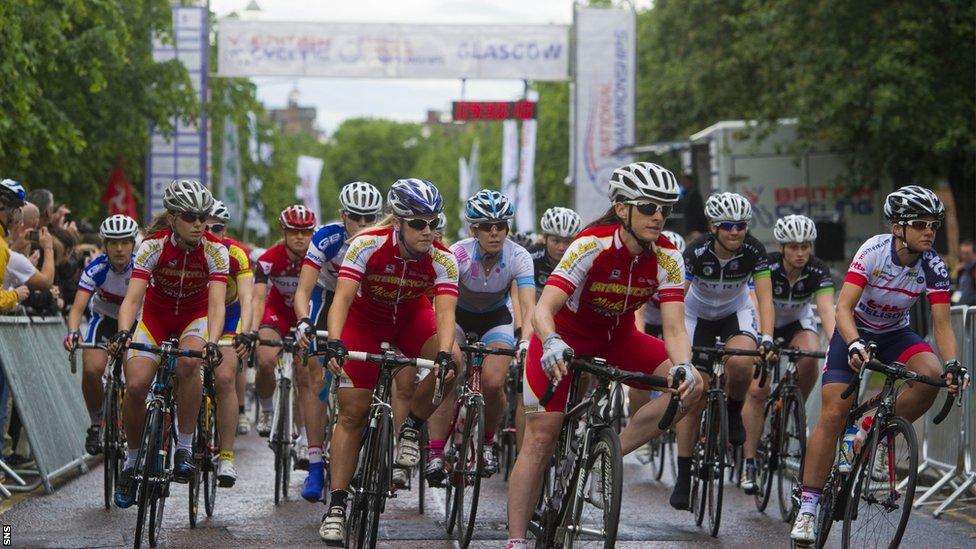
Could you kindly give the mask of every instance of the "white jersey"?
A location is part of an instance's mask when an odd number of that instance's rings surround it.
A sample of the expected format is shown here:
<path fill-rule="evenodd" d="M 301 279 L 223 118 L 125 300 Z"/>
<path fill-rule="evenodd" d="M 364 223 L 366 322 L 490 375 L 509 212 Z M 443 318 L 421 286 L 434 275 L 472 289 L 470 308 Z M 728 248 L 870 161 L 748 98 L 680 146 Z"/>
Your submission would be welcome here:
<path fill-rule="evenodd" d="M 483 312 L 492 311 L 507 306 L 510 300 L 510 292 L 512 281 L 516 282 L 518 288 L 527 287 L 535 287 L 533 260 L 528 251 L 510 239 L 505 239 L 498 260 L 488 273 L 484 273 L 480 248 L 477 239 L 472 237 L 458 242 L 451 246 L 451 250 L 457 259 L 459 270 L 459 294 L 458 307 L 473 312 Z"/>
<path fill-rule="evenodd" d="M 321 227 L 314 233 L 303 263 L 312 267 L 319 271 L 317 285 L 331 292 L 335 291 L 338 273 L 342 263 L 343 258 L 348 247 L 346 243 L 346 232 L 342 223 L 333 223 Z"/>
<path fill-rule="evenodd" d="M 126 294 L 128 285 L 133 273 L 133 263 L 134 253 L 123 273 L 116 272 L 112 267 L 106 255 L 102 254 L 91 261 L 82 273 L 78 286 L 79 291 L 85 291 L 92 294 L 91 309 L 96 313 L 113 318 L 117 318 L 120 306 Z"/>
<path fill-rule="evenodd" d="M 950 282 L 947 269 L 941 257 L 933 250 L 926 251 L 913 265 L 902 266 L 897 258 L 894 235 L 890 234 L 881 234 L 868 239 L 857 252 L 845 278 L 845 283 L 854 284 L 862 288 L 862 293 L 854 311 L 854 317 L 859 327 L 873 333 L 885 333 L 909 326 L 909 310 L 924 292 L 931 304 L 950 303 Z"/>

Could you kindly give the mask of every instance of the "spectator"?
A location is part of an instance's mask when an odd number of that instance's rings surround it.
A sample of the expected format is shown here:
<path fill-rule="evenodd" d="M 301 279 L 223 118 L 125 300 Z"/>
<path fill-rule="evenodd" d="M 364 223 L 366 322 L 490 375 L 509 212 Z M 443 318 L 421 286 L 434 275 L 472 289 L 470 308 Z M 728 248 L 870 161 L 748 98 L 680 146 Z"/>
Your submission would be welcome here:
<path fill-rule="evenodd" d="M 54 201 L 54 197 L 51 191 L 42 188 L 31 191 L 28 196 L 28 201 L 36 206 L 39 211 L 39 221 L 41 225 L 50 225 L 55 212 Z"/>
<path fill-rule="evenodd" d="M 686 235 L 697 232 L 700 233 L 709 231 L 709 225 L 704 213 L 704 200 L 699 190 L 693 177 L 689 174 L 685 174 L 682 178 L 682 187 L 683 193 L 677 207 L 683 213 L 685 224 L 683 231 L 679 230 L 677 232 Z"/>
<path fill-rule="evenodd" d="M 960 243 L 960 260 L 955 269 L 955 274 L 957 277 L 957 286 L 959 293 L 959 300 L 957 304 L 962 305 L 976 305 L 976 251 L 974 251 L 974 244 L 972 240 L 966 240 Z"/>
<path fill-rule="evenodd" d="M 5 275 L 10 255 L 10 251 L 6 240 L 8 228 L 13 225 L 13 221 L 21 219 L 20 210 L 23 205 L 26 194 L 20 184 L 8 179 L 0 181 L 0 273 Z M 0 312 L 11 312 L 27 297 L 29 291 L 26 286 L 21 285 L 11 290 L 0 289 Z"/>

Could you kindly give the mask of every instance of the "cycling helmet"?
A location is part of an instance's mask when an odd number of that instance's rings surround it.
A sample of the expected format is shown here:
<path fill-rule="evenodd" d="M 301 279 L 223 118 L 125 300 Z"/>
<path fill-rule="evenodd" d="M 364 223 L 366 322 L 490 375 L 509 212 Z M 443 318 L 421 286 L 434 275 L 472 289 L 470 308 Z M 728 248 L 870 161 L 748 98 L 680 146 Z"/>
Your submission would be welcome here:
<path fill-rule="evenodd" d="M 510 233 L 509 238 L 519 245 L 523 247 L 527 248 L 531 246 L 535 243 L 532 237 L 531 233 L 524 231 L 522 232 L 516 232 Z"/>
<path fill-rule="evenodd" d="M 686 248 L 686 244 L 684 238 L 680 235 L 672 231 L 662 231 L 662 235 L 666 237 L 669 241 L 673 243 L 679 252 L 683 254 Z"/>
<path fill-rule="evenodd" d="M 437 231 L 442 234 L 446 229 L 448 220 L 446 215 L 443 211 L 438 214 L 439 223 Z"/>
<path fill-rule="evenodd" d="M 0 180 L 0 205 L 15 208 L 23 206 L 26 201 L 26 192 L 21 184 L 11 179 Z"/>
<path fill-rule="evenodd" d="M 704 211 L 706 216 L 710 222 L 715 223 L 729 221 L 733 222 L 748 221 L 752 218 L 752 210 L 751 205 L 747 199 L 739 194 L 728 192 L 714 193 L 707 199 L 704 207 Z"/>
<path fill-rule="evenodd" d="M 163 197 L 163 204 L 166 210 L 171 212 L 184 213 L 210 214 L 215 200 L 209 190 L 198 181 L 190 179 L 180 179 L 173 181 L 165 191 Z"/>
<path fill-rule="evenodd" d="M 618 202 L 634 200 L 651 200 L 658 203 L 669 204 L 677 202 L 680 196 L 679 186 L 675 177 L 672 172 L 656 164 L 647 162 L 635 162 L 616 169 L 611 175 L 609 183 L 609 197 L 612 202 Z"/>
<path fill-rule="evenodd" d="M 553 207 L 546 210 L 541 218 L 540 223 L 543 234 L 559 236 L 565 238 L 570 238 L 575 237 L 580 230 L 582 225 L 580 215 L 573 210 L 563 207 Z"/>
<path fill-rule="evenodd" d="M 497 191 L 485 189 L 478 192 L 467 200 L 464 212 L 464 219 L 471 224 L 476 224 L 481 222 L 502 221 L 511 220 L 515 214 L 514 206 L 507 196 Z"/>
<path fill-rule="evenodd" d="M 945 213 L 945 206 L 933 191 L 916 185 L 909 185 L 898 189 L 887 196 L 884 205 L 884 215 L 889 221 L 908 220 L 917 218 L 921 216 L 933 216 L 940 220 L 944 219 Z"/>
<path fill-rule="evenodd" d="M 381 212 L 383 205 L 382 195 L 376 187 L 368 183 L 360 181 L 356 181 L 343 186 L 340 192 L 339 198 L 342 209 L 347 212 L 362 215 L 377 215 Z"/>
<path fill-rule="evenodd" d="M 439 214 L 443 209 L 443 200 L 439 191 L 431 182 L 416 178 L 397 180 L 390 189 L 387 200 L 393 213 L 400 217 L 410 217 Z"/>
<path fill-rule="evenodd" d="M 315 214 L 310 209 L 303 205 L 294 205 L 288 207 L 282 211 L 279 217 L 279 223 L 282 229 L 296 229 L 300 230 L 304 229 L 309 230 L 313 229 L 316 224 Z"/>
<path fill-rule="evenodd" d="M 99 231 L 100 235 L 103 239 L 135 239 L 139 230 L 138 224 L 135 220 L 128 216 L 120 214 L 116 214 L 107 218 L 101 223 Z"/>
<path fill-rule="evenodd" d="M 215 200 L 214 205 L 210 213 L 210 216 L 219 220 L 223 223 L 228 223 L 231 218 L 229 210 L 223 202 L 219 200 Z"/>
<path fill-rule="evenodd" d="M 817 237 L 817 231 L 816 226 L 813 220 L 803 215 L 788 215 L 777 220 L 774 227 L 773 232 L 774 239 L 780 244 L 793 243 L 814 242 Z"/>

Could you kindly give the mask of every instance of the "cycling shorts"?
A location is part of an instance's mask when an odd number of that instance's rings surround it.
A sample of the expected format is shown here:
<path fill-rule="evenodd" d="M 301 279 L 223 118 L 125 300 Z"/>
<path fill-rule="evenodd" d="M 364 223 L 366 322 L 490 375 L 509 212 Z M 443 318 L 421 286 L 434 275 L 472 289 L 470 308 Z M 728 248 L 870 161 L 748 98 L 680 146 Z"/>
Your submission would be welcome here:
<path fill-rule="evenodd" d="M 328 311 L 334 298 L 334 292 L 328 290 L 321 286 L 316 285 L 311 293 L 310 306 L 310 319 L 317 330 L 327 330 Z"/>
<path fill-rule="evenodd" d="M 197 337 L 206 341 L 208 328 L 207 309 L 203 308 L 180 315 L 174 315 L 169 312 L 150 309 L 148 303 L 145 303 L 138 323 L 132 338 L 133 342 L 158 345 L 164 340 L 175 337 L 181 342 L 188 337 Z M 138 356 L 150 358 L 158 363 L 159 359 L 158 355 L 142 351 L 130 350 L 128 357 L 132 358 Z"/>
<path fill-rule="evenodd" d="M 802 331 L 809 331 L 819 335 L 815 319 L 811 317 L 804 317 L 800 319 L 774 329 L 773 339 L 776 340 L 782 339 L 785 343 L 788 346 L 796 334 Z"/>
<path fill-rule="evenodd" d="M 663 339 L 663 325 L 657 324 L 644 323 L 644 332 L 656 338 Z"/>
<path fill-rule="evenodd" d="M 405 357 L 419 357 L 423 346 L 431 337 L 436 335 L 436 319 L 434 309 L 429 305 L 425 307 L 417 307 L 410 316 L 399 319 L 396 325 L 389 323 L 380 324 L 371 321 L 358 312 L 356 308 L 351 308 L 342 331 L 341 339 L 348 350 L 375 353 L 380 352 L 381 344 L 386 342 L 396 347 Z M 343 366 L 343 371 L 339 384 L 340 388 L 348 387 L 374 389 L 379 376 L 379 367 L 375 364 L 361 361 L 347 360 Z"/>
<path fill-rule="evenodd" d="M 930 345 L 909 327 L 904 327 L 893 331 L 884 333 L 873 333 L 859 328 L 859 336 L 867 343 L 875 342 L 877 346 L 876 358 L 883 363 L 899 362 L 905 364 L 915 355 L 925 352 L 934 353 Z M 849 383 L 855 374 L 849 365 L 848 346 L 840 334 L 835 330 L 828 347 L 826 360 L 823 368 L 822 381 L 823 386 L 830 383 Z"/>
<path fill-rule="evenodd" d="M 457 336 L 460 341 L 464 342 L 467 333 L 476 333 L 480 341 L 487 345 L 498 342 L 504 343 L 511 348 L 515 348 L 515 341 L 514 320 L 508 307 L 503 307 L 490 311 L 480 313 L 468 311 L 459 307 L 456 310 Z"/>
<path fill-rule="evenodd" d="M 117 323 L 117 319 L 101 314 L 94 311 L 84 337 L 84 342 L 90 344 L 100 343 L 107 344 L 111 338 L 118 330 Z"/>
<path fill-rule="evenodd" d="M 223 330 L 221 340 L 230 340 L 241 331 L 241 305 L 239 301 L 235 301 L 235 302 L 227 306 L 225 310 L 225 321 Z"/>
<path fill-rule="evenodd" d="M 664 342 L 658 338 L 642 333 L 634 328 L 618 330 L 610 341 L 575 338 L 567 335 L 562 336 L 566 344 L 573 349 L 576 356 L 604 358 L 609 365 L 625 370 L 645 374 L 653 374 L 661 364 L 668 360 Z M 534 334 L 530 341 L 524 369 L 523 398 L 525 412 L 564 412 L 567 403 L 573 372 L 563 377 L 550 400 L 543 409 L 540 405 L 539 400 L 548 388 L 549 380 L 542 368 L 541 363 L 543 353 L 542 342 Z M 636 383 L 627 384 L 642 390 L 650 390 L 651 387 Z"/>
<path fill-rule="evenodd" d="M 758 343 L 758 324 L 755 310 L 751 306 L 739 310 L 735 313 L 719 319 L 711 320 L 686 315 L 685 320 L 687 332 L 692 341 L 692 346 L 714 347 L 717 338 L 724 342 L 737 335 L 746 335 Z M 703 353 L 693 353 L 692 362 L 697 368 L 706 371 L 710 371 L 712 366 L 712 357 Z"/>
<path fill-rule="evenodd" d="M 293 309 L 282 305 L 276 305 L 274 301 L 270 300 L 266 302 L 261 322 L 259 328 L 269 328 L 275 330 L 280 337 L 290 334 L 293 328 L 297 323 L 297 319 Z"/>

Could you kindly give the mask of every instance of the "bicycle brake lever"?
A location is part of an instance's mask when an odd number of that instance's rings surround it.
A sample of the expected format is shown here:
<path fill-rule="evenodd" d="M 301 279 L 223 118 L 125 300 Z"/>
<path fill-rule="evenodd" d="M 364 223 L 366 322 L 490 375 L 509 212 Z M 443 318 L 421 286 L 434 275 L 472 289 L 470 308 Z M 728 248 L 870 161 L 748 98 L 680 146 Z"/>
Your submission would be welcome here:
<path fill-rule="evenodd" d="M 76 356 L 76 352 L 77 351 L 73 350 L 69 352 L 69 358 L 70 372 L 74 375 L 77 371 Z"/>
<path fill-rule="evenodd" d="M 672 393 L 670 399 L 667 409 L 659 422 L 658 426 L 661 431 L 666 431 L 672 424 L 680 402 L 680 396 L 676 393 Z M 678 370 L 673 376 L 671 388 L 676 389 L 685 381 L 685 374 L 683 370 Z"/>
<path fill-rule="evenodd" d="M 768 368 L 769 364 L 764 357 L 759 364 L 760 371 L 759 387 L 762 388 L 766 386 L 768 379 Z"/>
<path fill-rule="evenodd" d="M 438 373 L 435 379 L 435 385 L 432 401 L 432 405 L 439 406 L 443 400 L 443 389 L 444 379 L 446 375 L 446 369 L 442 365 L 438 369 Z"/>

